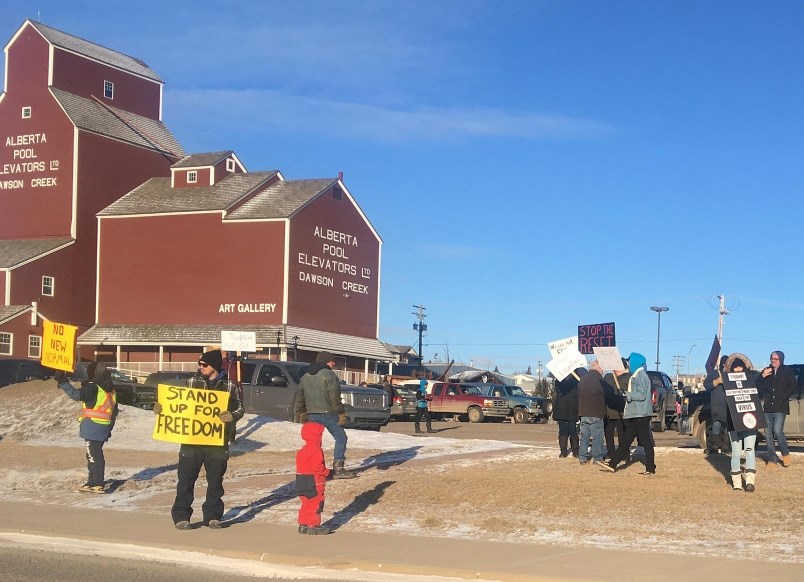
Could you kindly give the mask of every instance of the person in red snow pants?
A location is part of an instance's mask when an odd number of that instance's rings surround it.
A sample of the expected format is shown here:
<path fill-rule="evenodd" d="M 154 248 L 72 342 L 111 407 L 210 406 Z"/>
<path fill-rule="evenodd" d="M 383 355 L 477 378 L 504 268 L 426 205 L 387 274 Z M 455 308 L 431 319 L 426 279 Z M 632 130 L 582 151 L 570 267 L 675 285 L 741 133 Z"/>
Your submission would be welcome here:
<path fill-rule="evenodd" d="M 324 426 L 314 422 L 307 422 L 302 425 L 301 436 L 305 443 L 296 455 L 296 486 L 301 505 L 298 516 L 299 533 L 312 535 L 327 534 L 331 533 L 330 529 L 321 526 L 321 515 L 324 505 L 326 480 L 330 473 L 325 465 L 322 447 L 322 437 Z"/>

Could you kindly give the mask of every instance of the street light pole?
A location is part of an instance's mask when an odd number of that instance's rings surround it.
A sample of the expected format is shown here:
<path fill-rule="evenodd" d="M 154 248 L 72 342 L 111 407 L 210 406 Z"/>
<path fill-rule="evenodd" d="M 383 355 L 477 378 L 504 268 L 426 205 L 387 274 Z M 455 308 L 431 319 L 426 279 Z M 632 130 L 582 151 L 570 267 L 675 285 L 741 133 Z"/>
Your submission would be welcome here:
<path fill-rule="evenodd" d="M 691 346 L 688 353 L 687 364 L 688 369 L 687 374 L 689 377 L 690 373 L 690 358 L 691 352 L 693 348 L 697 347 L 697 344 L 695 344 Z"/>
<path fill-rule="evenodd" d="M 660 360 L 659 353 L 660 343 L 660 339 L 661 313 L 669 311 L 669 307 L 650 306 L 650 309 L 655 312 L 657 312 L 658 317 L 657 332 L 657 340 L 656 365 L 656 370 L 659 371 Z"/>

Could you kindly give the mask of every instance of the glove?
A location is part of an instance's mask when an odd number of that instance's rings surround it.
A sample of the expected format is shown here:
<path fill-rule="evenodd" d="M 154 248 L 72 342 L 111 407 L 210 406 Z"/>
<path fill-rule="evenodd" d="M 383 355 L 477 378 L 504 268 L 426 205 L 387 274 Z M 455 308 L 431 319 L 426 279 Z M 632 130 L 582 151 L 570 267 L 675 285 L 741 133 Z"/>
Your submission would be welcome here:
<path fill-rule="evenodd" d="M 344 413 L 338 415 L 338 426 L 342 427 L 348 424 L 349 420 L 348 416 Z"/>
<path fill-rule="evenodd" d="M 161 414 L 162 410 L 162 406 L 161 403 L 157 402 L 154 405 L 153 410 L 154 414 L 158 415 Z"/>
<path fill-rule="evenodd" d="M 218 414 L 218 416 L 221 421 L 225 423 L 231 422 L 235 419 L 230 411 L 224 411 Z"/>
<path fill-rule="evenodd" d="M 68 377 L 67 373 L 64 371 L 59 370 L 54 373 L 53 378 L 57 383 L 58 384 L 60 384 L 66 381 L 67 381 Z"/>

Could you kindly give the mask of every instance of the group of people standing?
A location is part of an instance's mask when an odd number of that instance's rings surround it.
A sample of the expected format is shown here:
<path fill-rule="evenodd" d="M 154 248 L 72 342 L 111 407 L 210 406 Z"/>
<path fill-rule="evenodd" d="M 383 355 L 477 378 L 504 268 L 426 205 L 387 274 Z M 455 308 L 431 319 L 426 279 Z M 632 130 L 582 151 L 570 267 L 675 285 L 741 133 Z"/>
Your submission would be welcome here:
<path fill-rule="evenodd" d="M 324 506 L 325 484 L 327 478 L 351 478 L 357 476 L 356 472 L 344 468 L 347 437 L 343 427 L 348 422 L 341 396 L 340 381 L 332 369 L 335 363 L 331 353 L 325 351 L 319 353 L 301 380 L 294 407 L 295 420 L 302 424 L 301 437 L 305 444 L 296 454 L 296 484 L 301 503 L 298 533 L 311 535 L 329 534 L 332 530 L 321 525 L 321 515 Z M 187 388 L 228 392 L 229 396 L 227 409 L 216 414 L 225 427 L 221 445 L 180 444 L 177 471 L 176 496 L 170 513 L 175 529 L 188 530 L 198 527 L 191 523 L 195 485 L 203 466 L 207 483 L 206 496 L 202 508 L 202 525 L 212 529 L 224 528 L 223 478 L 226 472 L 236 422 L 244 416 L 241 393 L 236 382 L 232 381 L 221 350 L 216 349 L 204 352 L 198 361 L 198 373 L 187 381 Z M 103 444 L 110 438 L 118 412 L 118 406 L 110 372 L 103 363 L 93 362 L 87 367 L 88 379 L 78 388 L 73 386 L 65 372 L 57 372 L 54 377 L 60 387 L 70 398 L 83 402 L 79 435 L 85 439 L 88 479 L 78 490 L 82 492 L 105 493 Z M 328 430 L 335 440 L 333 469 L 328 469 L 324 463 L 322 436 L 324 429 Z M 158 401 L 154 407 L 154 414 L 162 414 L 162 406 Z"/>
<path fill-rule="evenodd" d="M 724 386 L 724 374 L 737 372 L 754 373 L 753 364 L 748 357 L 739 352 L 720 357 L 719 366 L 708 374 L 704 382 L 704 388 L 711 393 L 711 414 L 712 426 L 705 453 L 710 455 L 727 448 L 727 437 L 731 450 L 730 475 L 733 489 L 739 491 L 754 492 L 756 484 L 756 453 L 757 429 L 738 429 L 731 415 Z M 756 376 L 756 386 L 762 401 L 765 418 L 766 468 L 773 470 L 779 466 L 788 467 L 792 461 L 784 430 L 785 419 L 789 412 L 789 400 L 795 391 L 796 383 L 794 371 L 784 364 L 784 352 L 774 350 L 770 356 L 770 365 L 762 369 Z M 781 458 L 777 456 L 776 449 L 777 442 Z M 745 461 L 743 466 L 740 460 L 744 455 Z"/>
<path fill-rule="evenodd" d="M 651 384 L 645 368 L 646 358 L 641 354 L 634 352 L 626 359 L 621 360 L 622 368 L 612 371 L 604 377 L 598 360 L 591 361 L 588 372 L 585 368 L 579 368 L 557 384 L 553 410 L 553 419 L 559 423 L 559 436 L 560 458 L 566 458 L 571 453 L 583 465 L 593 464 L 606 471 L 615 472 L 620 463 L 630 461 L 630 448 L 635 439 L 645 452 L 645 470 L 639 474 L 648 475 L 655 474 L 654 442 L 650 426 L 652 412 L 651 393 Z M 613 444 L 616 436 L 618 445 Z"/>

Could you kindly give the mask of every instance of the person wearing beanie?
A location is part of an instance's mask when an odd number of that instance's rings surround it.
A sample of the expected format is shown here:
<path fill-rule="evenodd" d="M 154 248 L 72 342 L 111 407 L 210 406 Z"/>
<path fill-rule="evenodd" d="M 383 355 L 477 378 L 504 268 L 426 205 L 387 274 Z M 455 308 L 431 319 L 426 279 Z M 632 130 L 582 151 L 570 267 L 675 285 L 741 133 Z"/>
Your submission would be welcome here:
<path fill-rule="evenodd" d="M 764 368 L 757 380 L 757 386 L 763 399 L 763 409 L 765 413 L 767 424 L 765 432 L 767 468 L 778 468 L 779 460 L 776 454 L 775 442 L 778 442 L 779 450 L 782 456 L 781 463 L 783 467 L 789 467 L 791 461 L 790 454 L 784 429 L 785 420 L 790 411 L 789 406 L 789 401 L 796 388 L 796 381 L 793 369 L 784 365 L 784 352 L 776 350 L 770 354 L 770 365 Z"/>
<path fill-rule="evenodd" d="M 219 413 L 218 417 L 224 424 L 224 436 L 222 445 L 209 445 L 181 444 L 177 469 L 178 477 L 175 500 L 171 509 L 171 516 L 176 529 L 183 530 L 193 529 L 190 519 L 193 513 L 194 487 L 203 466 L 206 474 L 207 488 L 205 501 L 202 506 L 203 525 L 213 529 L 219 529 L 223 527 L 221 520 L 224 513 L 223 489 L 223 480 L 228 464 L 230 438 L 235 422 L 243 417 L 244 411 L 236 387 L 229 379 L 223 367 L 221 350 L 215 349 L 203 353 L 198 361 L 198 374 L 187 381 L 187 387 L 197 389 L 223 391 L 230 395 L 227 410 Z M 154 407 L 154 413 L 159 415 L 163 407 L 157 402 Z"/>
<path fill-rule="evenodd" d="M 78 492 L 105 493 L 105 459 L 103 449 L 104 444 L 110 438 L 119 410 L 110 371 L 102 362 L 92 362 L 87 367 L 87 380 L 81 383 L 81 388 L 76 388 L 68 381 L 66 372 L 61 371 L 54 374 L 54 379 L 70 399 L 83 402 L 81 415 L 79 419 L 79 436 L 85 440 L 88 477 L 86 483 L 77 488 Z"/>
<path fill-rule="evenodd" d="M 332 369 L 335 364 L 335 357 L 328 351 L 318 352 L 314 363 L 310 365 L 306 373 L 302 376 L 295 400 L 293 421 L 303 423 L 310 421 L 324 425 L 335 441 L 332 477 L 336 479 L 357 477 L 356 471 L 344 469 L 347 440 L 347 436 L 343 427 L 349 422 L 342 400 L 339 379 Z"/>
<path fill-rule="evenodd" d="M 630 447 L 634 440 L 643 448 L 645 455 L 645 469 L 639 475 L 653 475 L 656 471 L 653 435 L 651 431 L 652 404 L 651 399 L 651 383 L 645 368 L 646 360 L 642 354 L 636 353 L 631 353 L 628 359 L 628 369 L 631 374 L 625 389 L 625 404 L 623 414 L 623 420 L 625 427 L 625 435 L 624 440 L 620 442 L 617 449 L 604 469 L 614 472 L 617 468 L 618 463 L 625 461 L 630 457 Z"/>

